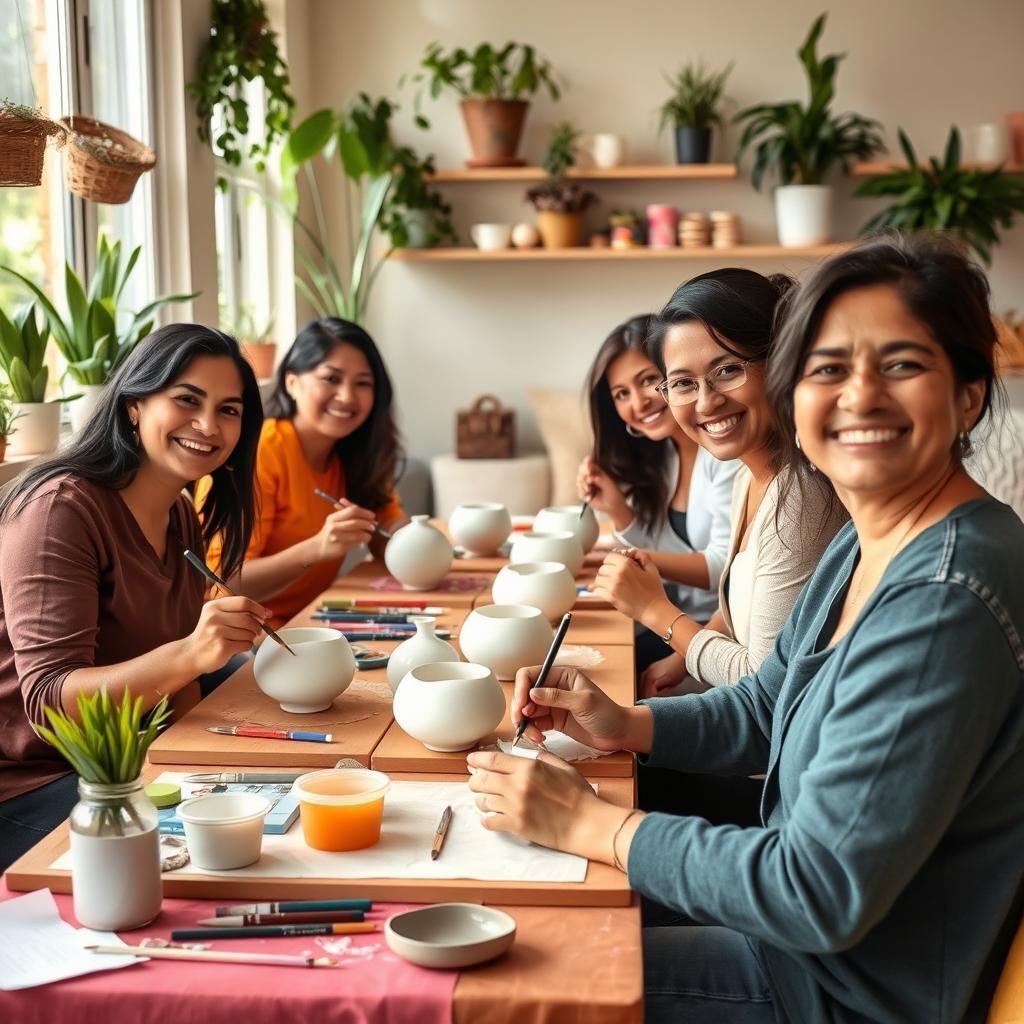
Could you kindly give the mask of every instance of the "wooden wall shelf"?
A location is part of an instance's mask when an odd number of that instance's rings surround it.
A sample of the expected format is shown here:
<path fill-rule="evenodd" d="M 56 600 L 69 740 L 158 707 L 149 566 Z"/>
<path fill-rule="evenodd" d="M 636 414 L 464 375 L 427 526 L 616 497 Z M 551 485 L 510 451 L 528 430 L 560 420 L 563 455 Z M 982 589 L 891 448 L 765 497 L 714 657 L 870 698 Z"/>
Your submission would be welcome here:
<path fill-rule="evenodd" d="M 853 165 L 851 172 L 853 176 L 864 177 L 878 176 L 907 168 L 907 164 L 899 161 L 881 161 L 877 162 L 859 163 Z M 1008 162 L 1003 164 L 1003 172 L 1010 174 L 1024 174 L 1024 164 Z M 998 165 L 991 163 L 982 164 L 966 162 L 962 165 L 965 169 L 994 170 Z"/>
<path fill-rule="evenodd" d="M 628 249 L 601 248 L 584 246 L 559 249 L 531 248 L 484 251 L 468 246 L 393 250 L 390 259 L 412 262 L 479 262 L 579 261 L 586 262 L 619 260 L 624 261 L 656 261 L 746 259 L 776 258 L 817 259 L 831 255 L 847 247 L 849 243 L 828 243 L 809 247 L 787 248 L 776 244 L 756 245 L 742 245 L 726 248 L 707 247 L 696 249 L 677 247 L 654 249 L 643 247 Z"/>
<path fill-rule="evenodd" d="M 733 179 L 737 177 L 737 167 L 733 164 L 692 164 L 688 165 L 624 165 L 606 169 L 590 168 L 569 168 L 566 177 L 584 180 L 603 181 L 616 180 L 626 181 L 637 180 L 692 180 Z M 467 168 L 439 169 L 430 179 L 436 183 L 497 182 L 515 182 L 524 183 L 542 181 L 547 177 L 545 170 L 537 166 L 471 169 Z"/>

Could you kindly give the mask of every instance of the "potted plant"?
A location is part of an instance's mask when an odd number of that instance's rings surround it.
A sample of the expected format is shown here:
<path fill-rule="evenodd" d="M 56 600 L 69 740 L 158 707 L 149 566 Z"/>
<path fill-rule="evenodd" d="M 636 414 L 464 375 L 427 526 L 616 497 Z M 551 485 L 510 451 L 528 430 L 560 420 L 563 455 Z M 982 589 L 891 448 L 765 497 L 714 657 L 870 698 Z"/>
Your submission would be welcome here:
<path fill-rule="evenodd" d="M 721 109 L 724 86 L 733 66 L 731 62 L 725 69 L 717 73 L 707 71 L 702 64 L 687 64 L 672 78 L 666 78 L 673 92 L 660 109 L 660 131 L 671 124 L 674 130 L 676 158 L 678 164 L 695 164 L 708 163 L 710 156 L 712 126 L 723 124 Z"/>
<path fill-rule="evenodd" d="M 815 50 L 827 17 L 823 14 L 818 17 L 797 54 L 808 78 L 809 98 L 806 107 L 797 101 L 751 106 L 737 114 L 736 121 L 747 122 L 736 155 L 738 163 L 751 145 L 756 153 L 751 179 L 756 189 L 760 189 L 765 172 L 775 169 L 780 183 L 775 192 L 777 226 L 781 245 L 796 247 L 823 243 L 831 239 L 831 187 L 823 183 L 826 176 L 837 165 L 847 172 L 852 160 L 867 160 L 882 148 L 879 122 L 852 113 L 832 114 L 836 72 L 844 54 L 832 54 L 819 61 Z"/>
<path fill-rule="evenodd" d="M 258 380 L 267 380 L 273 376 L 276 352 L 276 342 L 272 336 L 274 319 L 271 314 L 265 321 L 257 322 L 252 303 L 242 303 L 233 317 L 225 305 L 220 307 L 220 321 L 221 329 L 235 337 L 238 341 L 244 355 L 251 365 Z"/>
<path fill-rule="evenodd" d="M 15 433 L 14 422 L 23 415 L 16 411 L 11 400 L 11 394 L 6 388 L 0 387 L 0 465 L 4 462 L 9 438 Z"/>
<path fill-rule="evenodd" d="M 471 52 L 461 47 L 446 51 L 438 42 L 428 45 L 415 80 L 427 81 L 431 96 L 436 99 L 444 89 L 451 88 L 460 98 L 460 105 L 473 157 L 465 163 L 470 167 L 518 166 L 525 163 L 516 154 L 529 103 L 526 99 L 544 87 L 553 100 L 560 98 L 560 91 L 549 62 L 539 57 L 531 45 L 509 42 L 499 49 L 488 43 L 482 43 Z M 417 100 L 417 124 L 428 128 L 428 121 L 420 114 Z"/>
<path fill-rule="evenodd" d="M 430 248 L 448 243 L 455 244 L 458 240 L 452 220 L 452 208 L 437 191 L 428 185 L 428 180 L 435 172 L 432 154 L 421 160 L 410 146 L 397 147 L 394 154 L 393 181 L 382 214 L 380 227 L 388 235 L 392 248 Z"/>
<path fill-rule="evenodd" d="M 161 873 L 157 809 L 145 794 L 141 774 L 147 750 L 171 715 L 165 696 L 143 720 L 141 696 L 133 701 L 127 689 L 119 705 L 114 703 L 104 687 L 92 695 L 78 694 L 78 718 L 45 705 L 43 709 L 48 725 L 37 725 L 39 735 L 57 749 L 78 775 L 80 799 L 68 818 L 75 916 L 84 927 L 109 931 L 141 927 L 156 918 L 161 906 Z"/>
<path fill-rule="evenodd" d="M 141 245 L 134 248 L 122 270 L 121 245 L 119 241 L 112 244 L 100 234 L 96 269 L 87 287 L 68 264 L 65 268 L 65 285 L 67 316 L 63 317 L 42 290 L 28 278 L 9 267 L 0 267 L 19 280 L 34 294 L 42 309 L 51 333 L 67 365 L 67 373 L 77 385 L 81 398 L 71 407 L 72 428 L 79 430 L 90 416 L 101 388 L 138 341 L 147 335 L 154 326 L 153 313 L 165 304 L 190 300 L 200 293 L 159 297 L 132 316 L 126 328 L 119 331 L 117 321 L 129 315 L 118 310 L 118 303 L 141 252 Z"/>
<path fill-rule="evenodd" d="M 548 176 L 546 181 L 527 190 L 526 196 L 537 211 L 537 225 L 544 248 L 564 248 L 578 245 L 582 229 L 582 213 L 595 202 L 597 197 L 577 183 L 565 180 L 566 171 L 576 163 L 580 134 L 568 121 L 556 126 L 546 151 L 543 164 Z"/>
<path fill-rule="evenodd" d="M 854 194 L 861 197 L 894 196 L 892 203 L 869 220 L 861 230 L 864 234 L 889 229 L 948 231 L 957 235 L 988 264 L 991 257 L 990 247 L 1000 241 L 997 227 L 1010 228 L 1017 213 L 1024 213 L 1024 183 L 1007 175 L 999 168 L 988 170 L 965 168 L 960 163 L 961 146 L 958 128 L 952 127 L 942 161 L 932 157 L 926 165 L 919 164 L 912 144 L 902 129 L 898 132 L 900 145 L 907 162 L 907 167 L 893 167 L 890 172 L 863 183 Z"/>

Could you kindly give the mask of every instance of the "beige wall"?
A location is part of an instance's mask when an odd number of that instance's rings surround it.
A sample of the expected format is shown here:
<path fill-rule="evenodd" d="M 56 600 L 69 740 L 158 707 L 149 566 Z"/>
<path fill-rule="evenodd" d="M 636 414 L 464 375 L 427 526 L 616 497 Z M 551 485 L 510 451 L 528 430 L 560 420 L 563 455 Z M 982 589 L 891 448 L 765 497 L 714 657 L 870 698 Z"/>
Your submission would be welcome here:
<path fill-rule="evenodd" d="M 614 131 L 627 138 L 630 162 L 671 161 L 669 136 L 657 137 L 657 108 L 667 92 L 662 77 L 688 59 L 702 57 L 714 68 L 736 61 L 727 90 L 738 105 L 803 97 L 803 78 L 794 52 L 823 1 L 697 0 L 417 0 L 288 0 L 289 19 L 308 42 L 307 58 L 290 44 L 289 61 L 303 84 L 300 116 L 321 106 L 341 104 L 357 90 L 402 98 L 398 135 L 421 150 L 436 153 L 438 166 L 457 166 L 467 157 L 460 118 L 451 95 L 427 104 L 434 128 L 426 134 L 411 127 L 412 91 L 397 92 L 399 75 L 414 69 L 426 43 L 436 39 L 448 45 L 517 40 L 532 42 L 550 58 L 568 85 L 560 104 L 540 98 L 531 110 L 521 154 L 538 163 L 553 121 L 568 118 L 585 131 Z M 601 339 L 616 322 L 664 303 L 676 284 L 717 264 L 682 260 L 676 263 L 389 264 L 380 275 L 368 325 L 384 352 L 397 387 L 403 428 L 411 454 L 424 456 L 452 449 L 453 413 L 482 391 L 492 390 L 521 411 L 520 438 L 524 449 L 540 447 L 523 392 L 531 385 L 577 388 Z M 1024 2 L 1009 0 L 847 0 L 832 3 L 821 52 L 848 52 L 840 70 L 837 106 L 879 118 L 894 151 L 898 124 L 908 130 L 922 155 L 938 151 L 952 122 L 965 127 L 1024 108 Z M 741 213 L 747 241 L 774 241 L 771 193 L 755 194 L 745 175 L 734 183 L 601 183 L 598 220 L 614 207 L 662 201 L 694 209 L 729 208 Z M 519 185 L 448 186 L 462 237 L 473 220 L 532 220 Z M 997 253 L 991 273 L 996 309 L 1024 308 L 1024 225 L 1018 224 Z M 837 237 L 850 237 L 874 208 L 867 201 L 850 199 L 851 183 L 838 182 Z M 754 269 L 802 271 L 806 262 L 751 261 Z M 736 132 L 730 128 L 715 157 L 730 159 Z M 332 220 L 342 234 L 337 191 L 329 189 Z"/>

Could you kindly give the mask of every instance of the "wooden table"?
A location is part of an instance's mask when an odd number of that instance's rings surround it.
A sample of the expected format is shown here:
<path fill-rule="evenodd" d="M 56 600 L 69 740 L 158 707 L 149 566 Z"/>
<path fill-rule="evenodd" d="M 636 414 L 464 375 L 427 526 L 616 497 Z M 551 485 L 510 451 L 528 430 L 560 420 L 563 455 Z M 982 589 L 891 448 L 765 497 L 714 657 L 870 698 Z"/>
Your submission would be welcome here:
<path fill-rule="evenodd" d="M 377 589 L 371 584 L 390 575 L 382 561 L 373 560 L 361 564 L 344 576 L 337 579 L 330 592 L 336 596 L 373 601 L 385 605 L 393 601 L 398 603 L 416 601 L 424 604 L 452 608 L 471 608 L 476 597 L 490 586 L 493 573 L 480 573 L 480 582 L 465 590 L 460 589 L 452 592 L 445 590 L 422 591 Z M 461 587 L 474 574 L 463 571 L 458 573 L 450 573 L 446 579 Z"/>

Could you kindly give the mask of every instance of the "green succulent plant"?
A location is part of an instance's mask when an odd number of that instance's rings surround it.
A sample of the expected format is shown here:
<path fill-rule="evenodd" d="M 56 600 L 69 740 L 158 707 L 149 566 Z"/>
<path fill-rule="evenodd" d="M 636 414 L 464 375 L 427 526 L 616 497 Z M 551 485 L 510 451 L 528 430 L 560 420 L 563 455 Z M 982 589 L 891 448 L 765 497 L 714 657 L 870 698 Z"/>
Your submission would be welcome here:
<path fill-rule="evenodd" d="M 690 64 L 685 66 L 673 77 L 665 77 L 673 93 L 660 108 L 660 131 L 668 126 L 702 128 L 723 124 L 721 108 L 725 83 L 733 67 L 732 62 L 720 72 L 708 72 L 703 64 Z"/>
<path fill-rule="evenodd" d="M 44 363 L 49 337 L 49 328 L 45 325 L 39 329 L 36 313 L 36 304 L 32 302 L 23 307 L 12 320 L 0 309 L 0 366 L 7 380 L 14 401 L 18 403 L 40 403 L 44 401 L 50 371 Z"/>

